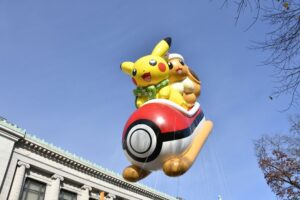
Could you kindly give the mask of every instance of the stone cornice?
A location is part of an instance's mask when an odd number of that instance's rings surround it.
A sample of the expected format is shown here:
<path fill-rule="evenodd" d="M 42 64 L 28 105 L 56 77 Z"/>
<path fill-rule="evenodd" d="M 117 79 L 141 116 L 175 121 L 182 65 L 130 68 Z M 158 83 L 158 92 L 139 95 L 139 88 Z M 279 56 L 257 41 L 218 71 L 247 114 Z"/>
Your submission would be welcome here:
<path fill-rule="evenodd" d="M 121 176 L 99 166 L 75 155 L 65 151 L 51 144 L 48 144 L 44 141 L 39 139 L 34 136 L 27 135 L 26 133 L 26 137 L 20 140 L 19 143 L 25 148 L 35 153 L 47 158 L 58 162 L 64 165 L 86 174 L 87 174 L 96 178 L 104 181 L 116 186 L 124 189 L 147 197 L 151 199 L 162 200 L 171 200 L 176 198 L 152 189 L 148 187 L 138 183 L 134 183 L 128 182 L 121 177 Z"/>
<path fill-rule="evenodd" d="M 16 141 L 20 139 L 21 138 L 23 138 L 26 132 L 27 131 L 20 128 L 16 125 L 9 122 L 5 119 L 4 118 L 0 118 L 0 136 L 2 136 L 11 139 L 11 140 Z"/>

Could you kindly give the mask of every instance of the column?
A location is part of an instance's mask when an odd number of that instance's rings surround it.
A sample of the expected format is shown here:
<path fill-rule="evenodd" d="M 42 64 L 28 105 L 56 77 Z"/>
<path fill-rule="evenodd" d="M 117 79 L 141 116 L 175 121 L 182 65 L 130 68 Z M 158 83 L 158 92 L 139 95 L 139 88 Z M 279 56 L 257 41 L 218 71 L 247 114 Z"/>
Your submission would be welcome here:
<path fill-rule="evenodd" d="M 50 188 L 46 190 L 45 199 L 46 200 L 57 200 L 59 196 L 60 188 L 60 184 L 64 179 L 63 177 L 57 174 L 55 174 L 50 178 L 52 179 L 51 183 L 51 187 Z"/>
<path fill-rule="evenodd" d="M 82 189 L 81 193 L 81 197 L 80 200 L 89 200 L 90 194 L 91 189 L 92 191 L 92 187 L 85 185 L 84 185 L 80 188 Z"/>
<path fill-rule="evenodd" d="M 22 188 L 24 180 L 25 173 L 26 169 L 29 169 L 30 167 L 30 165 L 24 162 L 18 160 L 17 167 L 14 178 L 13 183 L 10 194 L 9 199 L 10 200 L 20 199 L 20 195 Z"/>

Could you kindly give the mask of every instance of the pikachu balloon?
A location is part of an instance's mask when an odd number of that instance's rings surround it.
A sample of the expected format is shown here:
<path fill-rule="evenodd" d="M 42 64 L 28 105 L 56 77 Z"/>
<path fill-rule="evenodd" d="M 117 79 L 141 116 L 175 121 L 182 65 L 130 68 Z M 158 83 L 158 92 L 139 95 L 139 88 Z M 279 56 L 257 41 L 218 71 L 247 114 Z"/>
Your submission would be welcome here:
<path fill-rule="evenodd" d="M 133 81 L 137 87 L 134 91 L 134 93 L 137 97 L 135 102 L 137 109 L 149 100 L 157 98 L 167 99 L 183 107 L 183 108 L 187 108 L 186 102 L 180 93 L 171 87 L 170 87 L 168 78 L 169 76 L 169 68 L 164 56 L 165 56 L 170 47 L 171 43 L 171 38 L 165 38 L 156 45 L 151 54 L 146 56 L 142 57 L 135 62 L 122 62 L 121 67 L 122 71 L 131 76 Z"/>

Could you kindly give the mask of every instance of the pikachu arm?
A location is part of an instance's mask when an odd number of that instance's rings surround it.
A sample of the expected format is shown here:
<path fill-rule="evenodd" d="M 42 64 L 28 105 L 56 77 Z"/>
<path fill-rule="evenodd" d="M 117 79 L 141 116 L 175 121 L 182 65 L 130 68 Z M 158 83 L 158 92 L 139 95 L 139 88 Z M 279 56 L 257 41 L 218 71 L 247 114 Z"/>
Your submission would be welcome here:
<path fill-rule="evenodd" d="M 171 91 L 170 86 L 167 86 L 163 88 L 158 92 L 157 97 L 157 98 L 168 99 L 169 99 Z"/>
<path fill-rule="evenodd" d="M 145 97 L 137 97 L 135 103 L 137 108 L 141 107 L 147 100 L 147 98 Z"/>

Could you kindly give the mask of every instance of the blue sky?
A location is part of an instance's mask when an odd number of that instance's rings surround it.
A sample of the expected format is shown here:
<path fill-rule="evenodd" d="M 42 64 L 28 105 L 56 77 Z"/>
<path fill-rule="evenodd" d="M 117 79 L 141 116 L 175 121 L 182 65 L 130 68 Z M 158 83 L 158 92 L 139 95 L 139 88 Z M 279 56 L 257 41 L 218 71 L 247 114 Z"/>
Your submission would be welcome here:
<path fill-rule="evenodd" d="M 214 121 L 215 126 L 212 134 L 190 171 L 180 178 L 170 178 L 157 171 L 141 182 L 170 195 L 183 197 L 188 200 L 198 199 L 215 200 L 220 193 L 224 200 L 276 199 L 263 178 L 263 174 L 258 167 L 254 151 L 253 141 L 262 135 L 286 132 L 289 126 L 287 116 L 296 112 L 295 107 L 284 113 L 280 112 L 288 104 L 288 99 L 280 98 L 272 101 L 268 98 L 275 85 L 271 68 L 258 65 L 267 54 L 249 49 L 252 40 L 262 40 L 266 37 L 264 33 L 269 27 L 258 22 L 250 31 L 244 32 L 252 17 L 244 16 L 237 27 L 234 23 L 234 11 L 232 7 L 220 9 L 222 3 L 215 1 L 142 1 L 98 1 L 94 0 L 86 1 L 37 1 L 0 1 L 0 54 L 1 84 L 0 114 L 36 136 L 119 173 L 129 164 L 121 149 L 121 133 L 126 120 L 134 110 L 132 90 L 134 87 L 129 77 L 120 71 L 119 64 L 126 60 L 135 60 L 151 51 L 156 42 L 169 35 L 174 39 L 171 51 L 181 53 L 185 58 L 187 64 L 199 75 L 203 85 L 200 101 L 208 118 Z"/>

